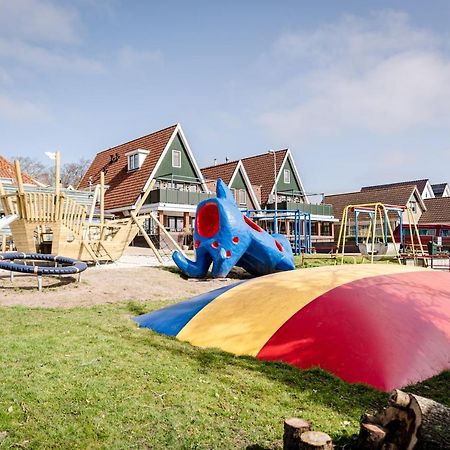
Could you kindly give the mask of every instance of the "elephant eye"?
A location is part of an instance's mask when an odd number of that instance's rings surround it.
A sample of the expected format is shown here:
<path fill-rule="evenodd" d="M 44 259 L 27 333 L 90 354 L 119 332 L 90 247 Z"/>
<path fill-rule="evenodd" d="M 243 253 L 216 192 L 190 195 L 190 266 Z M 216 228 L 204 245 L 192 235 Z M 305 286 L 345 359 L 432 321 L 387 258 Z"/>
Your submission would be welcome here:
<path fill-rule="evenodd" d="M 220 220 L 219 211 L 217 205 L 213 202 L 209 202 L 204 205 L 197 211 L 196 222 L 196 231 L 200 236 L 205 238 L 209 238 L 215 235 L 219 230 L 220 224 Z"/>

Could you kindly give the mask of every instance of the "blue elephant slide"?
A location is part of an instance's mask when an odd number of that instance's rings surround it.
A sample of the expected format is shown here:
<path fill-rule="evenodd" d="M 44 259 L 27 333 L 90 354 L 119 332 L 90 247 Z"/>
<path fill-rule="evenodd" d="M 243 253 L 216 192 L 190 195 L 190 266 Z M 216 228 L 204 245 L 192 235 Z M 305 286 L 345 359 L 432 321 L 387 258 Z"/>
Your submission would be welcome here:
<path fill-rule="evenodd" d="M 242 267 L 252 275 L 259 276 L 280 271 L 292 270 L 295 268 L 292 250 L 288 239 L 282 234 L 269 234 L 258 225 L 240 211 L 230 190 L 222 180 L 218 178 L 216 189 L 216 197 L 202 201 L 197 207 L 194 234 L 194 246 L 196 254 L 196 260 L 192 261 L 176 250 L 171 257 L 184 274 L 193 278 L 204 278 L 208 273 L 212 264 L 211 277 L 226 277 L 234 266 Z"/>

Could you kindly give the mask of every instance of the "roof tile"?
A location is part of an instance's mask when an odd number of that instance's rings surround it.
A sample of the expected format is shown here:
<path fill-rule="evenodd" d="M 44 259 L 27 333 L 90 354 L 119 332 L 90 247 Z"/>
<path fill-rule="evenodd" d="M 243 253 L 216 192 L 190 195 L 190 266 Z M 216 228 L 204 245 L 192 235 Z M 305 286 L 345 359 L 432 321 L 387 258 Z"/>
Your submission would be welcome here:
<path fill-rule="evenodd" d="M 105 184 L 109 186 L 105 194 L 105 209 L 109 210 L 117 208 L 127 207 L 134 205 L 162 154 L 177 126 L 176 124 L 166 128 L 117 146 L 110 148 L 98 153 L 80 183 L 79 188 L 84 189 L 88 188 L 91 182 L 94 185 L 100 182 L 100 173 L 103 169 L 105 173 Z M 128 171 L 128 163 L 126 153 L 138 149 L 142 149 L 150 151 L 150 152 L 139 169 L 132 171 Z"/>

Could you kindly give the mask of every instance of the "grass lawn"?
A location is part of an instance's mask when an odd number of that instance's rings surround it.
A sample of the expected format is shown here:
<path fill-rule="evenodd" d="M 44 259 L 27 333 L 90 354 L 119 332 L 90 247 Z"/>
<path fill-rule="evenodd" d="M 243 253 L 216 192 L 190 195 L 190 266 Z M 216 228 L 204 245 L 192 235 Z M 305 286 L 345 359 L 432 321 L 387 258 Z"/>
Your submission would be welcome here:
<path fill-rule="evenodd" d="M 163 305 L 131 303 L 80 309 L 52 309 L 0 308 L 0 448 L 114 448 L 189 449 L 280 448 L 283 419 L 290 416 L 300 416 L 312 421 L 316 428 L 327 432 L 339 443 L 345 443 L 351 434 L 357 432 L 359 417 L 365 411 L 378 407 L 386 401 L 386 395 L 364 386 L 349 385 L 319 370 L 301 371 L 283 364 L 261 362 L 249 357 L 236 357 L 219 351 L 199 349 L 137 327 L 129 318 L 134 315 Z M 450 405 L 449 383 L 450 373 L 443 374 L 411 390 Z"/>

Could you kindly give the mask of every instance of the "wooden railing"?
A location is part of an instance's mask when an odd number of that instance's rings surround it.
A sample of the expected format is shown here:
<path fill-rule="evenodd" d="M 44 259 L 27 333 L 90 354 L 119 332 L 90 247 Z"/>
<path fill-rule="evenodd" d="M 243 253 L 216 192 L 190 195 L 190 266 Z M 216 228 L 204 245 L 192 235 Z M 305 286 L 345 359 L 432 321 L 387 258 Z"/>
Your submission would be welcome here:
<path fill-rule="evenodd" d="M 71 198 L 63 195 L 57 195 L 50 193 L 29 192 L 16 195 L 17 203 L 12 202 L 13 212 L 19 215 L 19 217 L 30 222 L 54 222 L 59 221 L 73 232 L 78 235 L 82 233 L 87 213 L 86 208 Z"/>

